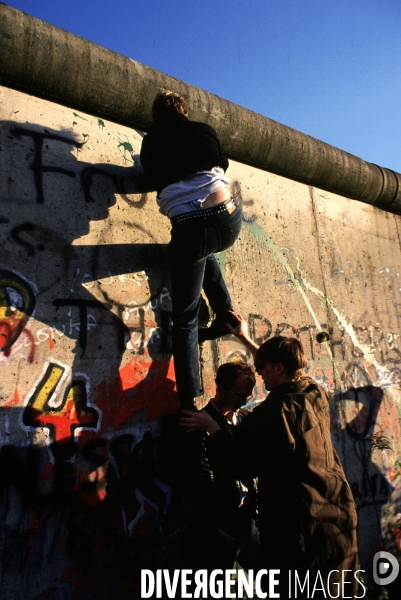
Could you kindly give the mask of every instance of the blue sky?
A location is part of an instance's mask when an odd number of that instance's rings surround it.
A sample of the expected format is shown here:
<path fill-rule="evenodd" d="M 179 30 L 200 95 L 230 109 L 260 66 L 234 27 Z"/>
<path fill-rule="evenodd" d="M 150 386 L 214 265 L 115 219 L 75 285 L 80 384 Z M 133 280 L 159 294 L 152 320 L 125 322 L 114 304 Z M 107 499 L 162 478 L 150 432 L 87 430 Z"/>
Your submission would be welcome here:
<path fill-rule="evenodd" d="M 10 0 L 7 4 L 136 60 L 257 112 L 377 164 L 401 172 L 401 0 L 203 0 L 199 2 L 191 0 L 39 0 Z"/>

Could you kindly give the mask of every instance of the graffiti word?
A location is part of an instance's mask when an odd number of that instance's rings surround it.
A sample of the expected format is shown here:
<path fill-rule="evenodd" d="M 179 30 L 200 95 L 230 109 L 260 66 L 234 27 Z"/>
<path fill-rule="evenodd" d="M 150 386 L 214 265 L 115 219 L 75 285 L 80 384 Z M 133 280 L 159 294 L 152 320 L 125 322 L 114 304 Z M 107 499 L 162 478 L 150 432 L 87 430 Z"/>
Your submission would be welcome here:
<path fill-rule="evenodd" d="M 116 281 L 109 270 L 108 274 L 109 278 L 107 280 L 95 277 L 94 278 L 91 274 L 85 273 L 82 278 L 81 285 L 87 289 L 92 288 L 95 284 L 96 280 L 99 284 L 106 285 L 111 285 Z M 132 276 L 128 276 L 127 274 L 118 274 L 117 277 L 120 282 L 130 281 L 134 282 L 138 286 L 140 286 L 148 281 L 148 277 L 145 271 L 141 271 L 132 274 Z"/>
<path fill-rule="evenodd" d="M 88 308 L 95 308 L 105 310 L 110 310 L 110 305 L 101 303 L 101 302 L 94 300 L 87 300 L 79 299 L 75 300 L 71 299 L 57 299 L 52 302 L 56 309 L 62 306 L 78 307 L 79 309 L 80 322 L 74 324 L 70 318 L 70 335 L 72 332 L 72 328 L 75 327 L 79 332 L 79 344 L 82 350 L 82 356 L 83 356 L 87 343 L 87 332 L 90 328 L 87 311 Z M 122 353 L 125 347 L 125 336 L 127 332 L 127 329 L 121 320 L 116 317 L 118 322 L 119 330 L 118 340 L 119 344 L 119 349 Z M 93 316 L 91 315 L 92 319 L 95 320 Z"/>

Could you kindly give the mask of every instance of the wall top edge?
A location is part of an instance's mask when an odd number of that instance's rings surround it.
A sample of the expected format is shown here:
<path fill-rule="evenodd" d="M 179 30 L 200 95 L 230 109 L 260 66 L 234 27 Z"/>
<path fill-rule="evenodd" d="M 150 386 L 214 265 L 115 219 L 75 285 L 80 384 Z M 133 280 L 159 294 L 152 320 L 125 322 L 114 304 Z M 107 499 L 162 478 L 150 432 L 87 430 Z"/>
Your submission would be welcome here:
<path fill-rule="evenodd" d="M 151 122 L 151 104 L 156 94 L 163 89 L 170 89 L 184 95 L 188 101 L 191 119 L 205 121 L 217 130 L 224 153 L 233 159 L 287 178 L 369 204 L 395 214 L 401 214 L 401 175 L 391 170 L 371 164 L 355 156 L 231 102 L 154 69 L 17 10 L 4 3 L 0 3 L 1 34 L 0 39 L 0 82 L 5 85 L 59 103 L 76 107 L 131 127 L 146 131 Z"/>

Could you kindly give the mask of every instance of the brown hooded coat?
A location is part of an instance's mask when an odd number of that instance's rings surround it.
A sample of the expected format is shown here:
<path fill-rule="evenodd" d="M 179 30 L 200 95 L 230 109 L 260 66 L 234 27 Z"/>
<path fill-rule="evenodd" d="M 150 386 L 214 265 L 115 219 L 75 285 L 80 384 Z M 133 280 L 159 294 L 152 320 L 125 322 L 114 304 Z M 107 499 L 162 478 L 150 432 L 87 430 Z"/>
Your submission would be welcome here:
<path fill-rule="evenodd" d="M 258 477 L 259 485 L 258 496 L 259 526 L 263 558 L 261 568 L 281 570 L 280 581 L 288 582 L 289 570 L 296 571 L 304 577 L 308 571 L 312 588 L 318 571 L 325 585 L 330 571 L 339 571 L 331 574 L 329 588 L 334 598 L 340 589 L 332 584 L 340 583 L 345 570 L 344 580 L 352 582 L 344 586 L 345 597 L 354 597 L 359 584 L 354 575 L 359 568 L 357 534 L 357 514 L 352 494 L 339 458 L 331 442 L 329 413 L 328 409 L 331 399 L 324 389 L 307 376 L 297 381 L 281 384 L 228 436 L 226 432 L 218 431 L 210 439 L 210 447 L 214 457 L 229 465 L 235 477 Z M 284 589 L 289 590 L 286 582 Z M 316 592 L 314 598 L 320 597 Z"/>

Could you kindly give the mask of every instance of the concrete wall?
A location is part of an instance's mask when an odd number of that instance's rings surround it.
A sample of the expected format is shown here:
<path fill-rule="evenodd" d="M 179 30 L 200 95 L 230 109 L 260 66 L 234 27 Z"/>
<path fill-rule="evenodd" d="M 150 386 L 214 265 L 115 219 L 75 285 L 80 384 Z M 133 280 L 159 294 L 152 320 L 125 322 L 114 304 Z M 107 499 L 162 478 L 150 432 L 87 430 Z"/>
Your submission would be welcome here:
<path fill-rule="evenodd" d="M 132 157 L 139 153 L 143 132 L 86 112 L 6 87 L 0 87 L 0 225 L 2 254 L 0 268 L 0 570 L 1 599 L 138 598 L 139 568 L 164 566 L 176 551 L 180 520 L 160 467 L 159 418 L 178 408 L 169 343 L 171 301 L 166 255 L 170 224 L 156 210 L 154 194 L 143 194 Z M 359 509 L 362 568 L 369 569 L 372 554 L 384 541 L 395 555 L 401 555 L 400 502 L 400 391 L 401 371 L 400 216 L 231 160 L 229 172 L 233 193 L 243 205 L 245 219 L 238 243 L 220 258 L 236 309 L 248 318 L 254 339 L 260 342 L 277 333 L 300 336 L 307 350 L 310 374 L 328 386 L 335 396 L 331 411 L 333 440 L 341 456 Z M 234 337 L 229 337 L 203 346 L 201 358 L 205 399 L 214 393 L 213 378 L 217 364 L 239 355 L 251 360 Z M 318 331 L 330 333 L 330 343 L 317 343 Z M 265 397 L 260 383 L 254 397 Z"/>
<path fill-rule="evenodd" d="M 133 564 L 157 563 L 153 552 L 169 546 L 174 526 L 166 483 L 158 477 L 158 422 L 161 416 L 178 408 L 172 364 L 168 349 L 170 300 L 165 251 L 170 225 L 156 210 L 154 194 L 123 193 L 136 185 L 132 156 L 138 153 L 143 133 L 11 89 L 1 88 L 0 221 L 2 246 L 0 331 L 1 335 L 1 492 L 2 598 L 13 598 L 16 588 L 27 599 L 57 588 L 50 597 L 90 597 L 91 590 L 120 585 L 132 590 L 133 580 L 117 577 L 121 554 Z M 400 270 L 399 217 L 232 161 L 230 167 L 233 194 L 242 202 L 245 218 L 239 242 L 220 259 L 237 309 L 247 317 L 257 342 L 277 333 L 300 336 L 307 349 L 310 373 L 336 394 L 332 409 L 332 437 L 341 455 L 359 507 L 361 558 L 366 568 L 370 555 L 381 543 L 380 531 L 395 546 L 400 497 L 397 459 L 401 459 L 399 427 L 400 413 Z M 218 363 L 245 352 L 235 338 L 205 344 L 201 357 L 205 397 L 213 393 L 213 374 Z M 321 329 L 330 333 L 330 343 L 318 343 L 315 336 Z M 389 518 L 395 529 L 392 536 L 387 524 Z M 258 397 L 265 395 L 259 384 Z M 381 450 L 385 438 L 389 447 Z"/>

